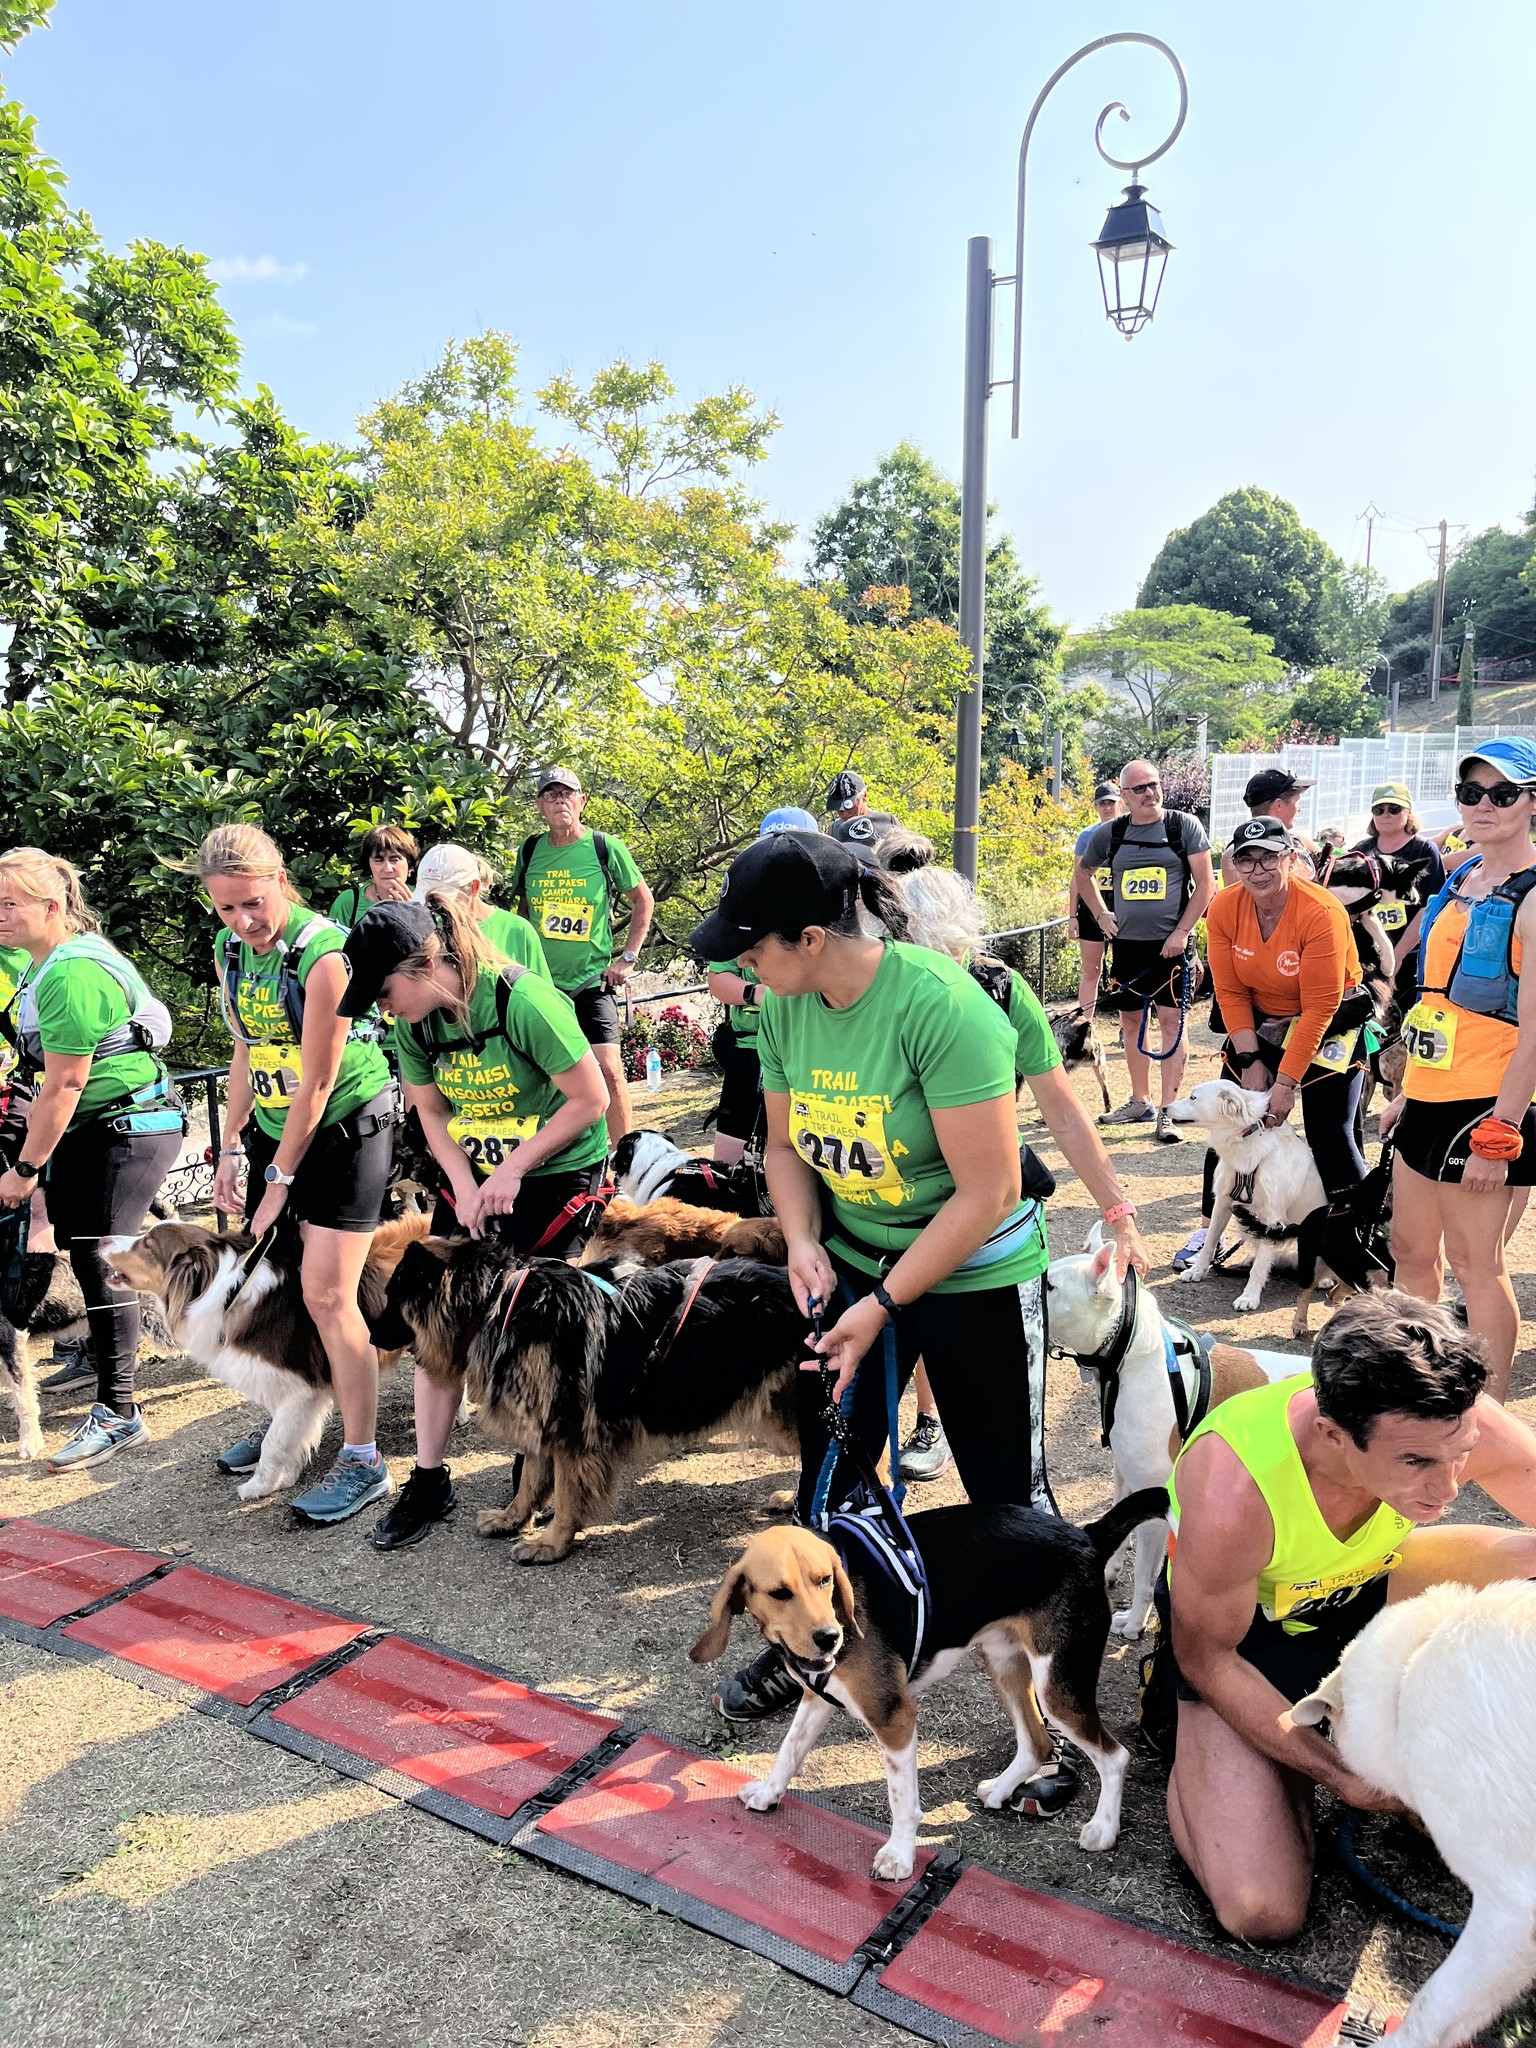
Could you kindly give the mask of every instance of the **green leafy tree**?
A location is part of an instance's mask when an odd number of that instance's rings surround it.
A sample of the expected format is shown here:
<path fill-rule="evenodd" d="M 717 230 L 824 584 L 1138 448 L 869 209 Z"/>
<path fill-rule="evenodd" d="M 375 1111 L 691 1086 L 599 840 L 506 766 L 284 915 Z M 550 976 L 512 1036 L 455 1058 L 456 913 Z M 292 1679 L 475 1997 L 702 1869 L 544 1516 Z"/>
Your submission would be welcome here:
<path fill-rule="evenodd" d="M 1185 749 L 1202 721 L 1207 723 L 1209 745 L 1218 749 L 1269 730 L 1286 707 L 1275 691 L 1286 672 L 1269 639 L 1225 613 L 1194 605 L 1173 605 L 1125 612 L 1068 642 L 1065 675 L 1108 679 L 1111 704 L 1098 721 L 1093 734 L 1093 764 L 1103 772 L 1116 772 L 1126 760 L 1142 754 L 1155 760 Z"/>
<path fill-rule="evenodd" d="M 891 591 L 905 590 L 911 619 L 935 619 L 958 630 L 961 504 L 959 487 L 913 444 L 904 442 L 882 459 L 873 475 L 855 482 L 842 502 L 815 524 L 812 534 L 811 577 L 849 617 L 887 616 Z M 988 543 L 983 745 L 984 781 L 990 786 L 1004 761 L 1013 760 L 1038 771 L 1049 757 L 1049 732 L 1060 727 L 1068 761 L 1080 755 L 1085 724 L 1099 706 L 1092 693 L 1068 692 L 1061 682 L 1059 656 L 1064 630 L 1038 598 L 1038 583 L 1023 571 L 1007 536 L 995 536 Z"/>
<path fill-rule="evenodd" d="M 1351 669 L 1330 667 L 1316 670 L 1303 684 L 1290 703 L 1290 719 L 1295 727 L 1306 732 L 1314 742 L 1349 737 L 1376 737 L 1382 732 L 1384 704 L 1366 688 L 1359 675 Z"/>
<path fill-rule="evenodd" d="M 1306 670 L 1340 657 L 1329 636 L 1336 628 L 1338 580 L 1345 574 L 1343 566 L 1321 537 L 1304 526 L 1292 505 L 1255 486 L 1228 493 L 1188 527 L 1171 533 L 1151 565 L 1137 601 L 1141 609 L 1188 605 L 1229 613 L 1272 641 L 1274 654 L 1287 666 Z"/>
<path fill-rule="evenodd" d="M 1361 565 L 1342 566 L 1325 586 L 1319 633 L 1327 653 L 1324 666 L 1366 677 L 1377 667 L 1392 603 L 1385 577 Z"/>

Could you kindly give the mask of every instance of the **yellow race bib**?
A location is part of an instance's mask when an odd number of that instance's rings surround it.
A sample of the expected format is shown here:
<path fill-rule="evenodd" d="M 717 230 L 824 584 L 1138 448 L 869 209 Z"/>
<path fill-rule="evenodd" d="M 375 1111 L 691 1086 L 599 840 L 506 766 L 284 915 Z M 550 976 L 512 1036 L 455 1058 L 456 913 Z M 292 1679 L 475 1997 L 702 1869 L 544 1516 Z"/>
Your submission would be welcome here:
<path fill-rule="evenodd" d="M 591 932 L 591 907 L 579 898 L 546 898 L 540 900 L 538 929 L 542 937 L 557 940 L 587 940 Z"/>
<path fill-rule="evenodd" d="M 881 1107 L 834 1100 L 813 1095 L 791 1095 L 790 1138 L 798 1151 L 835 1193 L 855 1199 L 870 1192 L 895 1205 L 904 1199 L 906 1188 L 886 1141 Z"/>
<path fill-rule="evenodd" d="M 1336 1611 L 1352 1602 L 1363 1589 L 1401 1564 L 1401 1552 L 1392 1552 L 1388 1556 L 1310 1581 L 1276 1583 L 1272 1620 L 1297 1622 L 1305 1616 L 1310 1626 L 1323 1614 Z"/>
<path fill-rule="evenodd" d="M 450 1119 L 448 1126 L 449 1135 L 478 1173 L 488 1174 L 505 1162 L 523 1141 L 533 1137 L 539 1127 L 537 1114 L 522 1117 L 510 1116 L 476 1117 L 456 1115 Z"/>
<path fill-rule="evenodd" d="M 1409 1061 L 1424 1068 L 1439 1070 L 1449 1067 L 1453 1058 L 1457 1032 L 1457 1012 L 1447 1007 L 1421 999 L 1408 1013 L 1404 1021 L 1402 1034 Z"/>
<path fill-rule="evenodd" d="M 302 1049 L 292 1045 L 255 1045 L 248 1049 L 251 1084 L 256 1101 L 271 1106 L 286 1105 L 299 1090 L 303 1077 Z"/>
<path fill-rule="evenodd" d="M 1327 1038 L 1321 1043 L 1313 1057 L 1312 1063 L 1335 1072 L 1341 1072 L 1347 1069 L 1356 1039 L 1355 1032 L 1347 1032 L 1338 1036 Z M 1281 1047 L 1288 1047 L 1299 1019 L 1293 1019 L 1287 1030 Z"/>
<path fill-rule="evenodd" d="M 1166 869 L 1160 866 L 1128 869 L 1122 873 L 1119 884 L 1121 900 L 1126 903 L 1159 902 L 1166 900 L 1168 875 Z"/>
<path fill-rule="evenodd" d="M 1378 921 L 1383 931 L 1389 934 L 1396 934 L 1405 930 L 1409 920 L 1409 910 L 1406 904 L 1394 901 L 1379 903 L 1376 914 Z"/>
<path fill-rule="evenodd" d="M 1111 903 L 1113 895 L 1113 871 L 1111 867 L 1106 866 L 1096 869 L 1094 877 L 1095 883 L 1106 903 Z"/>

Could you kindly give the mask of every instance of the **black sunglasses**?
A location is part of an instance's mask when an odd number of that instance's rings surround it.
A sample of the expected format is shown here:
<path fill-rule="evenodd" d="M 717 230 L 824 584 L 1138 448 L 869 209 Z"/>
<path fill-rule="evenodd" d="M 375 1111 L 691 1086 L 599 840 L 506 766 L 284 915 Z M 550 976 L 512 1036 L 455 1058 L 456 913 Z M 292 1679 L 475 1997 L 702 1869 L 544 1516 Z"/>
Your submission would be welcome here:
<path fill-rule="evenodd" d="M 1531 790 L 1507 781 L 1488 786 L 1468 779 L 1458 784 L 1455 790 L 1457 804 L 1473 809 L 1485 798 L 1498 809 L 1511 808 L 1521 796 L 1531 794 Z"/>
<path fill-rule="evenodd" d="M 1371 812 L 1372 816 L 1387 815 L 1399 815 L 1405 807 L 1396 803 L 1384 803 L 1372 806 Z"/>
<path fill-rule="evenodd" d="M 1155 780 L 1135 785 L 1127 785 L 1128 794 L 1144 794 L 1159 790 L 1161 786 L 1159 781 Z"/>

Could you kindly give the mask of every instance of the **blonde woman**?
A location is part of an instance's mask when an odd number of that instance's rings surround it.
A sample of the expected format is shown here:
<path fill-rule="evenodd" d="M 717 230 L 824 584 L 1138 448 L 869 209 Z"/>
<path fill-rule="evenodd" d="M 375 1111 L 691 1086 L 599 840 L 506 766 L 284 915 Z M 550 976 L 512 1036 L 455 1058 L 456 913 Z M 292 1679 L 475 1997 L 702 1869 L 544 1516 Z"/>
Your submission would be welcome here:
<path fill-rule="evenodd" d="M 234 1042 L 214 1196 L 220 1210 L 243 1213 L 258 1237 L 282 1218 L 299 1227 L 303 1297 L 328 1356 L 345 1439 L 330 1472 L 291 1504 L 300 1520 L 321 1525 L 344 1520 L 393 1490 L 375 1441 L 379 1363 L 356 1299 L 363 1265 L 382 1210 L 400 1112 L 398 1093 L 372 1029 L 336 1015 L 347 984 L 341 928 L 298 902 L 275 842 L 252 825 L 219 826 L 203 841 L 196 871 L 227 932 L 215 953 L 222 1005 Z M 263 1430 L 244 1438 L 218 1461 L 226 1473 L 250 1472 L 259 1460 Z M 248 1172 L 243 1201 L 238 1183 L 242 1161 Z"/>
<path fill-rule="evenodd" d="M 72 865 L 34 848 L 0 854 L 0 946 L 19 948 L 26 957 L 14 1010 L 20 1069 L 33 1092 L 22 1142 L 0 1182 L 0 1204 L 14 1209 L 45 1184 L 57 1244 L 67 1250 L 84 1299 L 98 1395 L 86 1419 L 47 1464 L 55 1472 L 94 1466 L 149 1438 L 133 1392 L 141 1322 L 137 1295 L 112 1284 L 100 1248 L 103 1239 L 138 1231 L 158 1188 L 179 1153 L 186 1122 L 157 1053 L 170 1039 L 170 1018 L 131 963 L 103 938 Z"/>
<path fill-rule="evenodd" d="M 533 925 L 520 914 L 490 903 L 490 893 L 497 879 L 496 871 L 479 856 L 460 844 L 446 842 L 433 846 L 421 860 L 411 900 L 424 904 L 435 891 L 450 895 L 466 906 L 488 944 L 505 959 L 526 967 L 546 980 L 550 977 L 541 942 Z"/>

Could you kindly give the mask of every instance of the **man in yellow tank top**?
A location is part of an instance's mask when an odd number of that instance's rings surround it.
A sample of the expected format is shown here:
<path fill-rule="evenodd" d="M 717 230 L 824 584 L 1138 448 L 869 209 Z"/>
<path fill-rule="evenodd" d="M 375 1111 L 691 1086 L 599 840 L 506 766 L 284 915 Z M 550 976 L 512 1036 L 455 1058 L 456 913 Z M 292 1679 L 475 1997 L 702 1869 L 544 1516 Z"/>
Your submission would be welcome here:
<path fill-rule="evenodd" d="M 1249 1940 L 1288 1939 L 1305 1920 L 1313 1870 L 1313 1785 L 1321 1784 L 1352 1805 L 1370 1809 L 1396 1805 L 1344 1768 L 1334 1747 L 1314 1730 L 1284 1723 L 1286 1709 L 1332 1669 L 1344 1647 L 1384 1605 L 1449 1580 L 1473 1585 L 1536 1575 L 1536 1433 L 1481 1392 L 1486 1374 L 1480 1346 L 1445 1311 L 1397 1292 L 1380 1292 L 1347 1303 L 1317 1339 L 1311 1373 L 1233 1397 L 1213 1410 L 1183 1449 L 1170 1488 L 1174 1543 L 1158 1602 L 1162 1628 L 1147 1701 L 1177 1697 L 1177 1752 L 1167 1794 L 1174 1842 L 1230 1934 Z M 1526 1528 L 1467 1525 L 1435 1528 L 1469 1480 Z"/>

